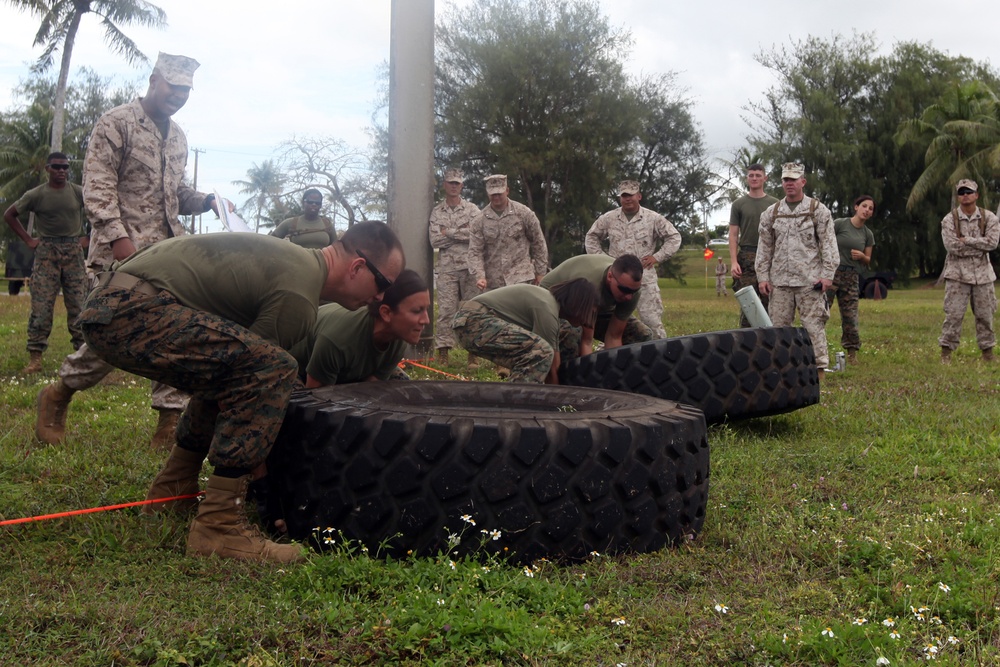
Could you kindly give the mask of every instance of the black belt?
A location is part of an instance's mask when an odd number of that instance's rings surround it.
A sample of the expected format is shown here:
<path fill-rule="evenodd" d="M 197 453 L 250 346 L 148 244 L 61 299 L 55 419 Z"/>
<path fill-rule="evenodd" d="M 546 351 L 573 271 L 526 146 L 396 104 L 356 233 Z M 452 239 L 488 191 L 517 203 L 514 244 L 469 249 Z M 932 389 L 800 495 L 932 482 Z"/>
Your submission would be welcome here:
<path fill-rule="evenodd" d="M 742 250 L 747 250 L 756 251 L 758 247 L 759 246 L 753 245 L 741 245 L 738 247 Z"/>
<path fill-rule="evenodd" d="M 109 272 L 101 273 L 98 278 L 97 288 L 106 287 L 113 287 L 135 291 L 139 293 L 151 296 L 155 296 L 161 291 L 150 283 L 130 274 L 125 273 L 120 272 Z"/>
<path fill-rule="evenodd" d="M 78 242 L 80 237 L 68 236 L 43 236 L 40 240 L 48 242 L 57 243 L 63 243 Z"/>
<path fill-rule="evenodd" d="M 849 271 L 858 272 L 860 271 L 856 268 L 852 266 L 846 265 L 839 265 L 837 269 L 839 271 Z"/>

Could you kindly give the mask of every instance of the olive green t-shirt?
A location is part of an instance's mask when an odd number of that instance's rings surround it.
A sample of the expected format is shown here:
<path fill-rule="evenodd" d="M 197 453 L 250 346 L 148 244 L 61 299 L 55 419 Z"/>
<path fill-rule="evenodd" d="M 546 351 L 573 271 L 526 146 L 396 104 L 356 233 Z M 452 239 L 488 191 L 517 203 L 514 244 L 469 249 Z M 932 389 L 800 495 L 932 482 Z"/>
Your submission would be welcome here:
<path fill-rule="evenodd" d="M 145 280 L 160 289 L 168 290 L 185 306 L 212 313 L 247 328 L 270 342 L 287 349 L 308 335 L 315 323 L 319 298 L 328 274 L 327 265 L 321 251 L 308 249 L 272 237 L 248 233 L 216 233 L 166 239 L 141 250 L 126 260 L 116 269 Z"/>
<path fill-rule="evenodd" d="M 849 218 L 834 219 L 834 226 L 840 257 L 840 264 L 852 267 L 861 273 L 868 267 L 863 263 L 851 258 L 851 250 L 855 249 L 863 252 L 868 246 L 874 246 L 874 236 L 871 230 L 865 225 L 856 229 Z"/>
<path fill-rule="evenodd" d="M 380 380 L 387 380 L 405 353 L 406 342 L 401 340 L 394 341 L 384 350 L 379 350 L 373 340 L 374 318 L 366 307 L 352 312 L 338 304 L 328 304 L 320 307 L 316 323 L 309 335 L 290 350 L 299 363 L 300 376 L 307 374 L 324 385 L 343 384 L 364 381 L 373 375 Z"/>
<path fill-rule="evenodd" d="M 548 290 L 538 286 L 523 284 L 517 284 L 494 289 L 471 299 L 493 309 L 502 319 L 532 331 L 555 348 L 558 348 L 559 320 L 559 307 L 555 299 Z"/>
<path fill-rule="evenodd" d="M 581 278 L 588 280 L 597 289 L 599 297 L 597 316 L 611 314 L 623 321 L 628 319 L 636 309 L 639 297 L 639 292 L 635 293 L 630 301 L 619 303 L 615 301 L 611 290 L 607 285 L 605 278 L 608 270 L 615 260 L 608 255 L 600 254 L 575 256 L 563 262 L 543 277 L 540 286 L 547 289 L 561 282 Z"/>
<path fill-rule="evenodd" d="M 271 233 L 272 236 L 286 239 L 301 247 L 317 249 L 330 245 L 337 240 L 331 222 L 327 217 L 319 216 L 315 221 L 309 221 L 303 215 L 283 220 Z"/>
<path fill-rule="evenodd" d="M 757 246 L 759 239 L 759 222 L 761 214 L 770 207 L 777 203 L 778 199 L 770 195 L 759 198 L 754 198 L 744 194 L 731 205 L 730 226 L 739 226 L 738 246 Z"/>
<path fill-rule="evenodd" d="M 34 228 L 36 236 L 40 238 L 51 237 L 77 237 L 85 235 L 83 223 L 83 200 L 82 187 L 74 183 L 68 183 L 62 188 L 54 188 L 45 183 L 24 193 L 14 206 L 19 215 L 35 214 Z"/>

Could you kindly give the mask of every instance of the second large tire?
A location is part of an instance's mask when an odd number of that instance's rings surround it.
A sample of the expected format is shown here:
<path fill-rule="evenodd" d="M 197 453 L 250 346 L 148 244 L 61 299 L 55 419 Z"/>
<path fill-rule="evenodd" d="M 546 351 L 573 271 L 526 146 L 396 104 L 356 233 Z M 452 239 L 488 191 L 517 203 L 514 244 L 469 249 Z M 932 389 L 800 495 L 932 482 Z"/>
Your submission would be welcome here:
<path fill-rule="evenodd" d="M 605 350 L 562 363 L 559 376 L 561 384 L 611 389 L 637 393 L 693 405 L 704 412 L 707 423 L 774 415 L 819 403 L 819 384 L 813 348 L 806 329 L 791 327 L 769 327 L 730 330 L 663 339 Z"/>
<path fill-rule="evenodd" d="M 709 450 L 704 419 L 698 410 L 659 399 L 597 389 L 498 383 L 418 382 L 378 382 L 329 387 L 293 395 L 283 427 L 268 460 L 271 503 L 277 502 L 292 538 L 307 539 L 330 528 L 370 549 L 397 556 L 472 552 L 482 548 L 526 563 L 541 558 L 578 560 L 592 553 L 647 552 L 696 535 L 704 522 L 709 480 Z M 447 535 L 464 533 L 468 536 L 456 547 L 450 547 Z"/>

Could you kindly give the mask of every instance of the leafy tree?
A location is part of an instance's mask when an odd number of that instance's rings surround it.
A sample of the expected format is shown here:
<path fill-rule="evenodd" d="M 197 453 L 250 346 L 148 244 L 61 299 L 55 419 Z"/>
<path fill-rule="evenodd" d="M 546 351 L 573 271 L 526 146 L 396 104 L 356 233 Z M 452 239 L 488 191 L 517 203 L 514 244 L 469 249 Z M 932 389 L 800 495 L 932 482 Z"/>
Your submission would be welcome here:
<path fill-rule="evenodd" d="M 46 180 L 47 175 L 44 169 L 49 151 L 52 114 L 51 108 L 38 104 L 33 104 L 22 112 L 4 114 L 0 121 L 0 200 L 5 207 L 18 198 L 27 190 L 37 186 Z"/>
<path fill-rule="evenodd" d="M 272 227 L 283 218 L 286 207 L 280 198 L 285 182 L 285 176 L 272 159 L 264 160 L 259 166 L 255 162 L 247 171 L 247 180 L 237 180 L 232 183 L 238 186 L 240 194 L 252 196 L 244 206 L 244 212 L 248 209 L 254 213 L 255 219 L 255 231 L 260 231 L 263 217 L 265 227 Z"/>
<path fill-rule="evenodd" d="M 584 235 L 598 215 L 611 205 L 614 184 L 623 177 L 643 174 L 649 184 L 650 199 L 665 207 L 665 214 L 684 209 L 691 196 L 665 184 L 654 183 L 669 155 L 687 157 L 700 152 L 700 137 L 685 102 L 674 94 L 669 76 L 636 83 L 625 74 L 623 62 L 632 44 L 629 32 L 611 26 L 595 0 L 477 0 L 445 12 L 437 25 L 436 71 L 437 157 L 440 166 L 462 166 L 468 173 L 471 196 L 484 206 L 486 197 L 476 185 L 488 173 L 507 173 L 512 196 L 532 208 L 542 222 L 554 264 L 581 251 Z"/>
<path fill-rule="evenodd" d="M 301 193 L 310 188 L 319 189 L 330 203 L 329 214 L 335 225 L 338 220 L 343 220 L 348 227 L 354 224 L 363 210 L 359 211 L 351 200 L 354 193 L 354 183 L 363 178 L 367 165 L 364 155 L 349 147 L 344 141 L 331 137 L 291 138 L 279 147 L 282 168 L 286 175 L 285 183 L 292 188 L 285 193 L 299 199 Z"/>
<path fill-rule="evenodd" d="M 952 57 L 922 43 L 897 43 L 889 54 L 880 56 L 874 34 L 854 34 L 850 38 L 837 35 L 828 40 L 812 37 L 756 55 L 758 61 L 777 75 L 778 83 L 746 108 L 752 131 L 748 139 L 750 150 L 763 156 L 777 181 L 779 164 L 792 159 L 806 164 L 808 192 L 825 203 L 837 217 L 850 215 L 853 200 L 861 193 L 873 195 L 878 204 L 871 224 L 877 240 L 872 269 L 897 271 L 903 280 L 912 274 L 933 275 L 940 271 L 945 256 L 940 240 L 940 219 L 949 208 L 945 191 L 907 210 L 910 191 L 924 169 L 923 154 L 926 147 L 897 143 L 895 137 L 901 123 L 918 117 L 954 84 L 979 78 L 992 86 L 997 73 L 964 57 Z"/>
<path fill-rule="evenodd" d="M 135 25 L 161 28 L 166 25 L 166 14 L 162 9 L 144 0 L 6 0 L 13 7 L 27 11 L 41 19 L 33 44 L 44 48 L 33 68 L 34 73 L 42 73 L 51 68 L 56 50 L 62 50 L 53 106 L 53 127 L 51 139 L 51 151 L 62 150 L 65 120 L 65 100 L 73 50 L 78 29 L 85 14 L 92 13 L 100 17 L 108 46 L 131 64 L 147 63 L 148 60 L 131 39 L 120 30 L 119 25 Z"/>

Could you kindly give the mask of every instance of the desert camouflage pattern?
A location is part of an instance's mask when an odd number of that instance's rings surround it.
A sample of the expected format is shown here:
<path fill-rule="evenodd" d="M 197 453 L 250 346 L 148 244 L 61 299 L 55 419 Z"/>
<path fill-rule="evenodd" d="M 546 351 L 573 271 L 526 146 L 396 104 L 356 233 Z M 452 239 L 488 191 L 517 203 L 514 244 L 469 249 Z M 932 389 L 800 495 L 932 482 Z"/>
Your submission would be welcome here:
<path fill-rule="evenodd" d="M 716 281 L 716 292 L 718 296 L 726 295 L 728 294 L 725 282 L 728 271 L 726 265 L 723 263 L 717 263 L 715 271 Z"/>
<path fill-rule="evenodd" d="M 35 256 L 31 287 L 31 311 L 28 322 L 27 337 L 27 352 L 45 352 L 53 324 L 54 305 L 61 288 L 67 313 L 67 325 L 74 350 L 78 350 L 84 343 L 82 332 L 76 320 L 82 308 L 88 283 L 84 262 L 83 252 L 78 237 L 61 237 L 57 239 L 43 238 L 35 250 Z"/>
<path fill-rule="evenodd" d="M 757 275 L 755 270 L 756 250 L 745 249 L 741 248 L 738 252 L 737 257 L 737 261 L 742 269 L 742 273 L 740 277 L 733 279 L 733 291 L 735 292 L 747 286 L 752 286 L 760 300 L 765 310 L 768 308 L 769 298 L 761 294 L 759 290 Z M 740 312 L 740 328 L 748 328 L 751 326 L 748 319 L 741 309 Z"/>
<path fill-rule="evenodd" d="M 437 314 L 435 330 L 435 347 L 440 348 L 452 348 L 455 344 L 451 325 L 460 303 L 479 294 L 475 279 L 468 270 L 469 235 L 472 220 L 480 215 L 480 211 L 474 204 L 462 199 L 456 208 L 450 207 L 443 201 L 432 209 L 428 229 L 431 246 L 439 250 L 436 271 L 435 292 L 437 303 Z M 446 181 L 449 177 L 461 179 L 461 171 L 449 170 L 445 175 Z"/>
<path fill-rule="evenodd" d="M 265 461 L 282 422 L 290 395 L 296 384 L 297 362 L 287 351 L 240 326 L 216 315 L 182 306 L 168 291 L 149 296 L 136 290 L 105 286 L 97 288 L 87 299 L 80 321 L 88 346 L 116 367 L 188 391 L 193 397 L 177 425 L 178 444 L 185 449 L 208 452 L 208 460 L 215 466 L 250 469 Z"/>
<path fill-rule="evenodd" d="M 536 275 L 544 275 L 548 270 L 548 253 L 547 244 L 538 218 L 529 207 L 509 199 L 508 208 L 501 214 L 497 214 L 488 204 L 471 223 L 468 258 L 468 270 L 476 280 L 485 279 L 489 290 L 508 285 L 533 282 Z"/>
<path fill-rule="evenodd" d="M 543 384 L 553 364 L 555 352 L 551 345 L 535 333 L 506 321 L 492 311 L 472 301 L 458 310 L 453 323 L 456 339 L 469 353 L 482 357 L 510 370 L 509 382 Z"/>
<path fill-rule="evenodd" d="M 962 325 L 967 306 L 971 306 L 975 321 L 977 346 L 983 351 L 995 347 L 996 341 L 993 325 L 994 315 L 997 308 L 997 300 L 993 283 L 974 285 L 954 280 L 945 280 L 945 288 L 944 307 L 945 317 L 939 342 L 939 346 L 955 350 L 959 344 Z"/>
<path fill-rule="evenodd" d="M 663 216 L 641 206 L 630 221 L 620 207 L 601 215 L 586 234 L 585 249 L 588 254 L 604 253 L 616 258 L 624 254 L 633 254 L 640 258 L 652 256 L 657 263 L 667 261 L 681 246 L 681 236 L 677 229 Z M 650 268 L 643 271 L 642 285 L 637 311 L 641 320 L 652 330 L 657 338 L 666 338 L 666 332 L 663 323 L 663 303 L 657 279 L 656 268 Z M 605 242 L 609 245 L 606 251 L 602 248 Z"/>
<path fill-rule="evenodd" d="M 205 194 L 196 191 L 184 183 L 188 147 L 185 135 L 177 124 L 171 120 L 167 137 L 163 138 L 153 121 L 143 112 L 139 99 L 106 112 L 98 121 L 92 133 L 83 168 L 85 212 L 93 226 L 87 264 L 96 273 L 113 263 L 111 242 L 128 236 L 138 250 L 169 237 L 183 235 L 186 231 L 178 219 L 179 214 L 190 215 L 204 212 Z"/>
<path fill-rule="evenodd" d="M 837 301 L 842 323 L 842 329 L 841 346 L 847 350 L 859 350 L 861 345 L 859 326 L 860 274 L 853 268 L 842 264 L 836 271 L 832 288 L 826 292 L 828 303 L 831 309 L 835 298 Z"/>
<path fill-rule="evenodd" d="M 828 369 L 829 361 L 828 347 L 825 326 L 829 318 L 829 306 L 824 293 L 809 287 L 776 287 L 770 297 L 768 312 L 774 327 L 792 326 L 795 313 L 798 310 L 802 326 L 808 331 L 814 349 L 817 369 Z"/>
<path fill-rule="evenodd" d="M 466 270 L 438 272 L 435 285 L 435 292 L 437 303 L 437 315 L 435 327 L 435 348 L 450 348 L 455 347 L 455 341 L 452 326 L 455 314 L 462 303 L 471 298 L 477 296 L 480 292 L 472 275 Z"/>
<path fill-rule="evenodd" d="M 805 195 L 793 211 L 785 199 L 761 213 L 755 269 L 757 280 L 784 287 L 810 287 L 821 278 L 832 281 L 839 262 L 839 252 L 832 217 L 827 207 Z"/>
<path fill-rule="evenodd" d="M 996 275 L 988 256 L 989 252 L 996 249 L 1000 240 L 1000 224 L 997 217 L 993 212 L 977 207 L 971 216 L 958 209 L 945 216 L 941 223 L 942 238 L 947 254 L 944 268 L 941 275 L 945 280 L 952 280 L 972 285 L 991 284 L 996 280 Z M 957 213 L 958 220 L 957 229 L 954 217 Z"/>

